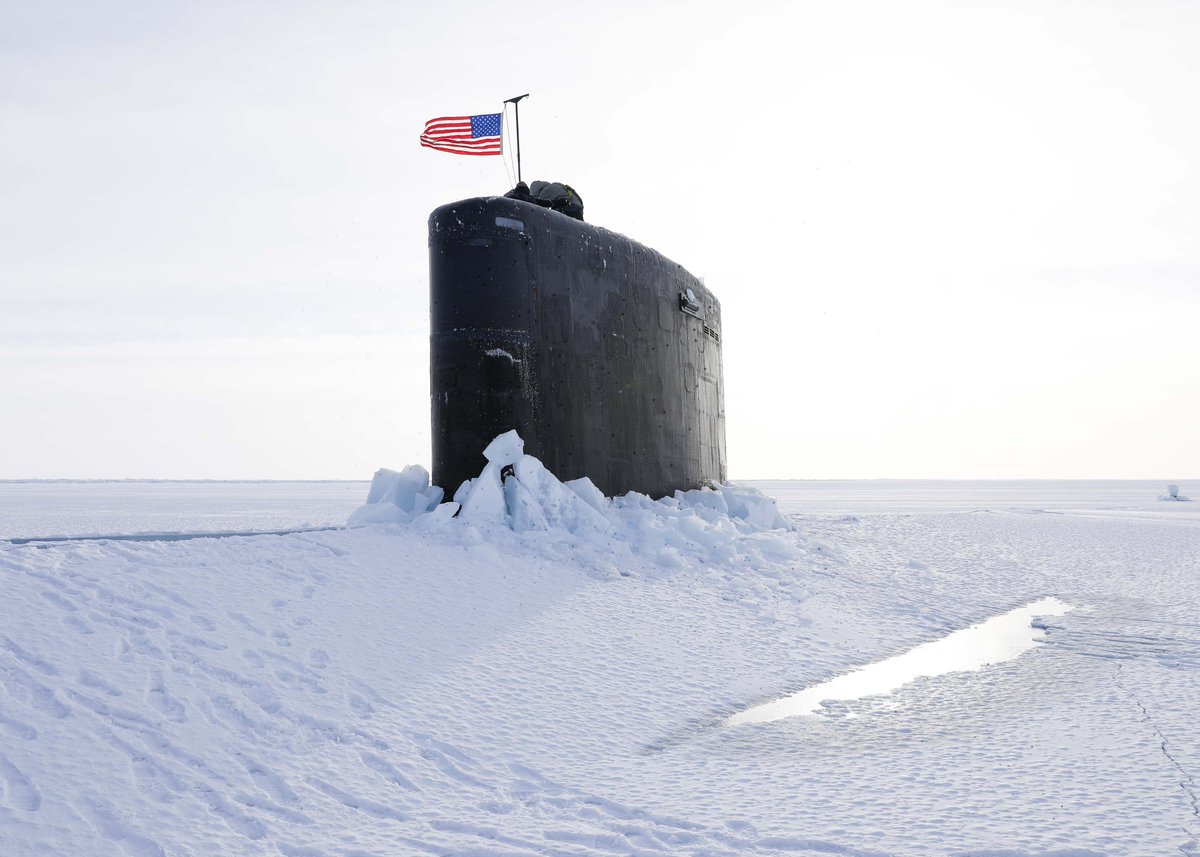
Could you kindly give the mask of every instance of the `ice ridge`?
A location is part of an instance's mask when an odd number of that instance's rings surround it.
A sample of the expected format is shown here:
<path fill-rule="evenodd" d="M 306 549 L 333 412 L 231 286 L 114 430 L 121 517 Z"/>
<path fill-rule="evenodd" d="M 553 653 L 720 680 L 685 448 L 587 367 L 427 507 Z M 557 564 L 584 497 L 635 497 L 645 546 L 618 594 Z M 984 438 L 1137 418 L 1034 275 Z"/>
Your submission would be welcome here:
<path fill-rule="evenodd" d="M 663 568 L 682 568 L 691 561 L 706 563 L 743 563 L 755 567 L 796 558 L 796 539 L 785 537 L 795 526 L 778 510 L 775 500 L 752 488 L 719 483 L 657 499 L 633 491 L 621 497 L 606 497 L 588 477 L 562 482 L 536 457 L 525 454 L 523 441 L 515 430 L 496 437 L 483 452 L 487 463 L 478 477 L 465 481 L 445 503 L 443 488 L 431 485 L 428 473 L 418 464 L 397 471 L 381 468 L 374 476 L 366 504 L 351 513 L 347 527 L 386 524 L 410 524 L 424 531 L 442 531 L 470 542 L 504 542 L 516 535 L 522 542 L 539 545 L 545 554 L 568 549 L 577 559 L 580 553 L 615 559 L 628 554 Z"/>

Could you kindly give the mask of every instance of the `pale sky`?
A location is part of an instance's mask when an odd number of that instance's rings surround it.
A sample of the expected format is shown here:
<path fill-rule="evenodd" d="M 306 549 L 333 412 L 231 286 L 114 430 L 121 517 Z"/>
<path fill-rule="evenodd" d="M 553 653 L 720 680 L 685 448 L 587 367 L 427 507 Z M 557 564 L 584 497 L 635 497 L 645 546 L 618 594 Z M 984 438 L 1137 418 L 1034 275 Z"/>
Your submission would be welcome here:
<path fill-rule="evenodd" d="M 501 158 L 460 158 L 418 146 L 427 118 L 499 111 L 503 98 L 530 92 L 521 109 L 524 178 L 567 181 L 583 195 L 588 220 L 654 247 L 702 278 L 722 302 L 729 473 L 732 478 L 1200 478 L 1200 2 L 813 2 L 769 3 L 69 2 L 0 1 L 0 478 L 368 478 L 376 467 L 429 462 L 427 214 L 440 203 L 503 192 L 512 184 Z"/>

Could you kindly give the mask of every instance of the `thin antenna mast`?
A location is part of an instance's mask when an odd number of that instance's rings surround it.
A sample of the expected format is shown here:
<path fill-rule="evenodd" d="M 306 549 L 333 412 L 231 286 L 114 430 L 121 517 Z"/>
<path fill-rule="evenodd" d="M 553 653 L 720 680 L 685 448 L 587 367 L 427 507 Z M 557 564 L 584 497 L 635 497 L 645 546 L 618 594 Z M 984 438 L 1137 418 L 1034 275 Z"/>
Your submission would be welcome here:
<path fill-rule="evenodd" d="M 521 184 L 521 164 L 520 141 L 519 116 L 519 102 L 528 97 L 528 93 L 508 99 L 503 103 L 514 103 L 516 126 L 517 150 L 518 184 Z"/>

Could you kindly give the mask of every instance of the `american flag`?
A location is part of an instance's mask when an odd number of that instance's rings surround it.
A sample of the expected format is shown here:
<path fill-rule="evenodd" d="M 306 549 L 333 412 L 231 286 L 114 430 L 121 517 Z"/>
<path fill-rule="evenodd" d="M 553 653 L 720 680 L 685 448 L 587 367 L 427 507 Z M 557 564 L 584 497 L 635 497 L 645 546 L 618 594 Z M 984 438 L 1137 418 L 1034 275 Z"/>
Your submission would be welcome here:
<path fill-rule="evenodd" d="M 440 151 L 463 155 L 502 155 L 501 126 L 501 113 L 479 115 L 435 118 L 427 121 L 420 145 Z"/>

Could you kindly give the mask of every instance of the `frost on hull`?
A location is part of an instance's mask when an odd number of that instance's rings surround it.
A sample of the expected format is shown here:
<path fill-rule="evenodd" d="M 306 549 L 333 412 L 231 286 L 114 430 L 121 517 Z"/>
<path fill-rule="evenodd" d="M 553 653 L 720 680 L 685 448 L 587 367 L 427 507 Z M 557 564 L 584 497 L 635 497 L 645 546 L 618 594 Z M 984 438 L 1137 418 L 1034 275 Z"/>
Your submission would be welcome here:
<path fill-rule="evenodd" d="M 698 279 L 662 255 L 627 238 L 530 203 L 497 197 L 469 199 L 435 209 L 429 220 L 431 307 L 431 384 L 434 481 L 450 490 L 479 473 L 484 463 L 479 451 L 498 435 L 515 428 L 525 440 L 528 452 L 565 480 L 588 476 L 608 496 L 634 491 L 656 497 L 726 479 L 720 305 Z"/>

